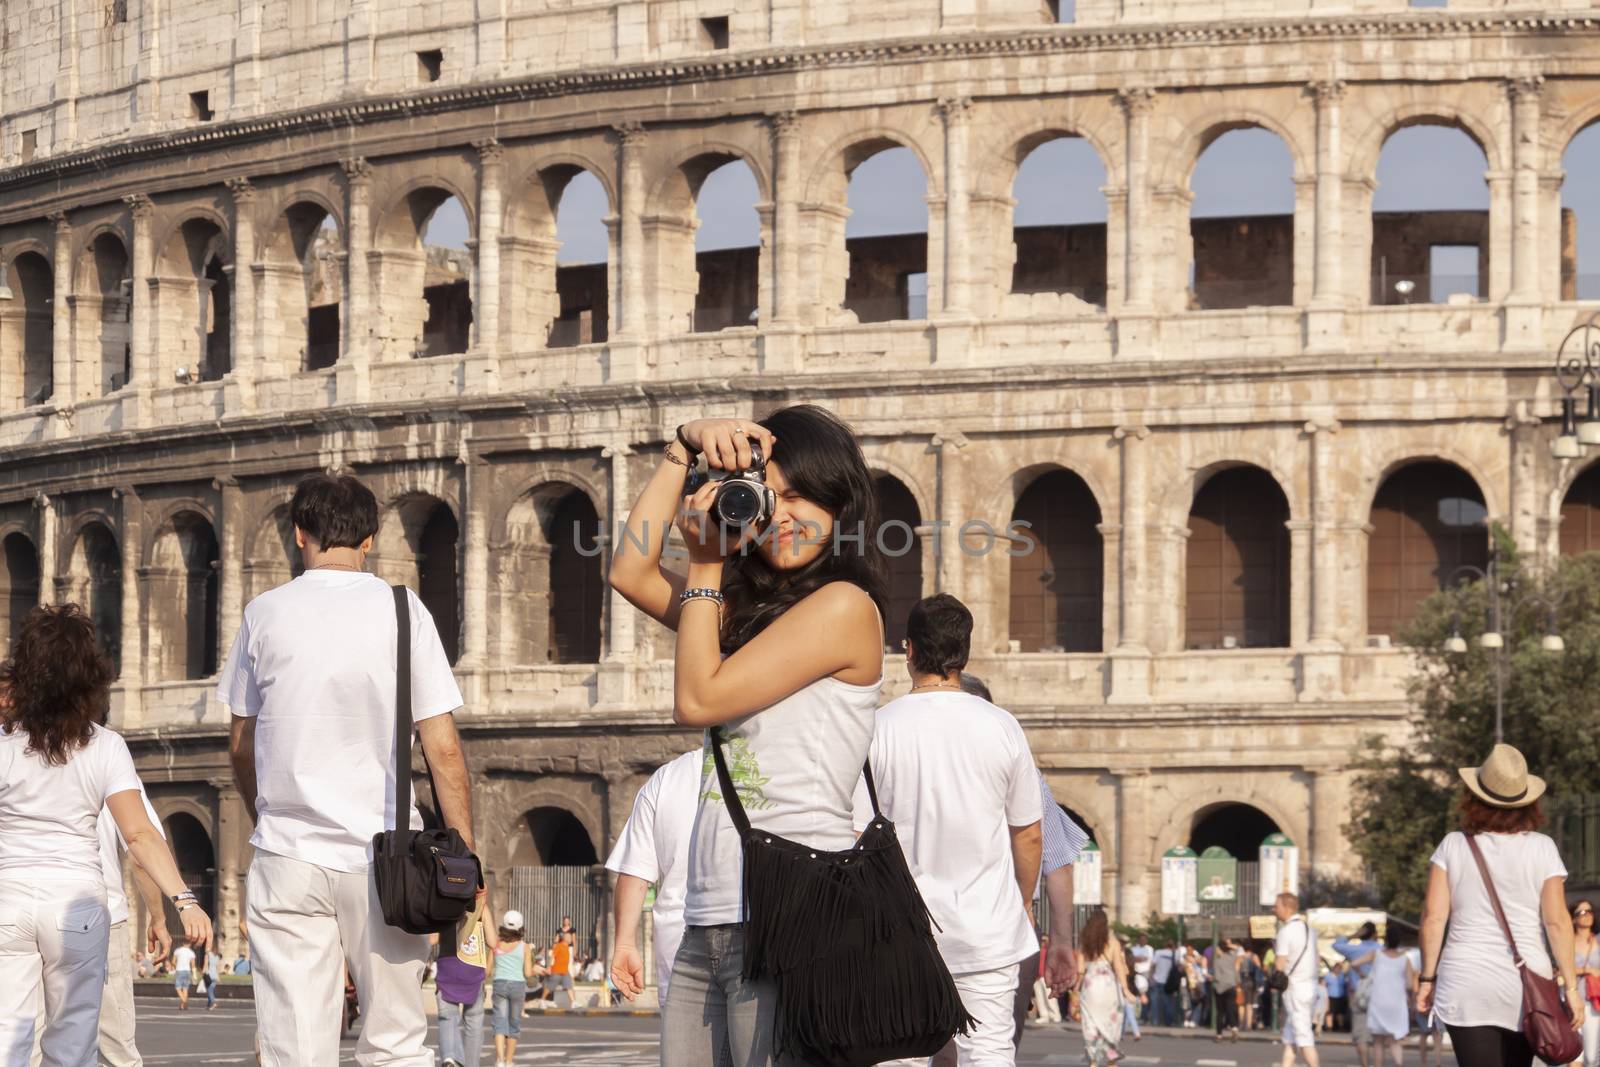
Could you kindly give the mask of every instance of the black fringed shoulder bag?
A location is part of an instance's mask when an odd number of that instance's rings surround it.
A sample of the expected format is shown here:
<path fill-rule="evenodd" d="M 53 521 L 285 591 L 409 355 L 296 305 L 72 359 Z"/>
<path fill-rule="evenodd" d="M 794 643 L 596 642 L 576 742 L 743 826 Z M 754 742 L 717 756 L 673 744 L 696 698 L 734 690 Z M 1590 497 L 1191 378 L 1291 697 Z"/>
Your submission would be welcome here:
<path fill-rule="evenodd" d="M 818 1067 L 866 1067 L 890 1059 L 934 1056 L 957 1032 L 968 1033 L 975 1022 L 965 1010 L 933 936 L 931 918 L 903 855 L 892 823 L 881 813 L 869 762 L 863 771 L 875 818 L 851 849 L 836 852 L 816 849 L 752 827 L 734 785 L 722 748 L 722 730 L 711 729 L 713 754 L 723 800 L 741 839 L 743 862 L 743 976 L 748 980 L 772 979 L 778 988 L 773 1037 L 775 1057 L 792 1056 Z"/>

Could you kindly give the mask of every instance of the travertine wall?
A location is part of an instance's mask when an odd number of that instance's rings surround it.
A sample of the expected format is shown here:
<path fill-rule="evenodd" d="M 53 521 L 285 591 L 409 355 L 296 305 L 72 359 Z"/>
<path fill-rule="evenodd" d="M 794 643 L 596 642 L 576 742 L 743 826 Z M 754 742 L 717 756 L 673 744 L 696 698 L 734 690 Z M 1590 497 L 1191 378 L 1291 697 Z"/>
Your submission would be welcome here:
<path fill-rule="evenodd" d="M 1522 545 L 1553 553 L 1562 500 L 1582 464 L 1550 459 L 1553 347 L 1586 307 L 1562 298 L 1561 152 L 1599 114 L 1600 30 L 1587 4 L 1462 3 L 1418 13 L 1399 2 L 1081 0 L 1077 26 L 1050 26 L 1038 2 L 905 0 L 884 4 L 626 2 L 571 6 L 295 2 L 127 4 L 128 22 L 106 24 L 107 4 L 27 0 L 5 6 L 0 114 L 0 259 L 14 299 L 0 303 L 0 530 L 36 545 L 42 596 L 81 595 L 91 523 L 115 540 L 120 597 L 117 713 L 163 803 L 189 803 L 215 835 L 227 901 L 243 864 L 223 756 L 225 718 L 202 677 L 210 641 L 230 642 L 247 597 L 289 576 L 281 507 L 299 474 L 341 465 L 368 477 L 389 510 L 374 567 L 407 581 L 456 583 L 469 757 L 485 781 L 479 818 L 491 869 L 505 868 L 519 812 L 562 796 L 604 854 L 647 770 L 693 741 L 669 725 L 670 637 L 606 592 L 597 662 L 551 663 L 548 518 L 565 493 L 581 492 L 604 524 L 621 520 L 675 424 L 706 413 L 752 417 L 800 397 L 826 403 L 855 425 L 873 466 L 903 484 L 923 523 L 1005 522 L 1032 479 L 1058 467 L 1081 475 L 1099 504 L 1104 576 L 1103 653 L 1011 653 L 1009 559 L 924 544 L 921 588 L 960 594 L 980 619 L 973 666 L 1025 723 L 1061 800 L 1089 819 L 1107 856 L 1107 898 L 1134 919 L 1153 905 L 1159 856 L 1216 803 L 1250 803 L 1270 815 L 1321 869 L 1345 867 L 1350 758 L 1364 734 L 1403 737 L 1405 654 L 1370 641 L 1365 602 L 1372 501 L 1385 476 L 1413 461 L 1444 459 L 1464 469 Z M 1418 121 L 1457 125 L 1488 159 L 1482 300 L 1371 306 L 1377 154 L 1391 132 Z M 1268 472 L 1287 500 L 1291 564 L 1288 648 L 1185 651 L 1183 609 L 1189 506 L 1210 473 L 1245 463 Z M 1277 307 L 1190 310 L 1190 171 L 1207 144 L 1243 124 L 1281 135 L 1294 162 L 1295 202 Z M 1106 166 L 1103 298 L 1013 291 L 1012 180 L 1029 150 L 1065 134 L 1086 138 Z M 716 285 L 737 271 L 757 320 L 711 331 L 698 314 L 694 198 L 708 169 L 731 158 L 747 163 L 759 189 L 760 247 L 717 260 Z M 852 169 L 887 147 L 909 147 L 926 173 L 926 249 L 869 283 L 864 244 L 843 238 Z M 427 308 L 422 224 L 448 195 L 465 208 L 471 321 L 465 352 L 414 359 Z M 592 173 L 608 195 L 609 267 L 557 268 L 554 211 L 577 171 Z M 856 299 L 887 297 L 920 264 L 928 277 L 925 318 L 871 323 Z M 339 299 L 337 360 L 310 370 L 308 308 Z M 217 329 L 225 306 L 231 368 L 219 381 L 179 384 Z M 604 342 L 550 344 L 561 308 L 594 307 Z M 454 524 L 453 578 L 417 564 L 418 545 Z M 730 48 L 704 55 L 702 21 L 727 15 Z M 418 52 L 442 51 L 439 82 L 420 83 Z M 215 115 L 190 116 L 199 91 Z M 891 696 L 906 685 L 890 658 Z"/>

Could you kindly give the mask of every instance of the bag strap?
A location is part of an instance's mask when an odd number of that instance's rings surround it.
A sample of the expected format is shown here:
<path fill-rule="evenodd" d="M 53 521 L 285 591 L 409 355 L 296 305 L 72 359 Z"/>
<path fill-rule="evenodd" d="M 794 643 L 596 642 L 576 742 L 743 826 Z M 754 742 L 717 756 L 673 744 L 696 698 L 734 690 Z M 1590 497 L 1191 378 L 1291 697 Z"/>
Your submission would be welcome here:
<path fill-rule="evenodd" d="M 730 817 L 741 836 L 747 833 L 751 827 L 747 814 L 734 786 L 722 748 L 722 729 L 720 725 L 709 728 L 709 732 L 712 744 L 713 754 L 721 792 Z M 882 815 L 869 760 L 864 763 L 863 772 L 875 819 L 881 819 Z"/>
<path fill-rule="evenodd" d="M 1300 952 L 1286 974 L 1291 975 L 1296 970 L 1303 959 L 1313 940 L 1313 930 L 1302 915 L 1296 919 L 1306 928 L 1306 939 Z"/>
<path fill-rule="evenodd" d="M 408 589 L 402 585 L 394 585 L 393 590 L 397 626 L 396 665 L 396 707 L 394 817 L 394 830 L 406 829 L 409 825 L 407 814 L 410 808 L 410 769 L 412 749 L 411 660 L 411 634 Z"/>
<path fill-rule="evenodd" d="M 1478 868 L 1501 928 L 1512 950 L 1515 965 L 1522 969 L 1525 965 L 1513 935 L 1486 863 L 1474 835 L 1464 835 Z"/>

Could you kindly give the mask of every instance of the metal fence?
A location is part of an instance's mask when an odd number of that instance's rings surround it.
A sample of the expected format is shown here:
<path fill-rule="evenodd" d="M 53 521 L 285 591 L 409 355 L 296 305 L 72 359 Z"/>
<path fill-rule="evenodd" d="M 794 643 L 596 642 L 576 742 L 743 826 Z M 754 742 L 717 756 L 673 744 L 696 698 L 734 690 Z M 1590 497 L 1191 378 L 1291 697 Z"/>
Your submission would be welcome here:
<path fill-rule="evenodd" d="M 527 939 L 542 946 L 550 944 L 563 916 L 571 916 L 579 956 L 589 953 L 600 954 L 598 926 L 603 932 L 606 909 L 604 867 L 557 866 L 553 867 L 514 867 L 510 869 L 508 906 L 523 913 Z"/>

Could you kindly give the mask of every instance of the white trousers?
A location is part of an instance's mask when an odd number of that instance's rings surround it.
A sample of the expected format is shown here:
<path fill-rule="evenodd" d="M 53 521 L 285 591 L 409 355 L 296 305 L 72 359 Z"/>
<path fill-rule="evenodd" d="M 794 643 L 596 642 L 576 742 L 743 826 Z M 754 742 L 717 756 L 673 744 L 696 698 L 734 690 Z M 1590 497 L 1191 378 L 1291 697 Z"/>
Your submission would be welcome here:
<path fill-rule="evenodd" d="M 42 1067 L 94 1067 L 98 1021 L 105 979 L 110 920 L 100 879 L 84 882 L 0 879 L 0 1063 L 7 1067 L 28 1067 L 33 1052 L 37 1006 L 42 996 L 46 1021 L 39 1044 Z"/>
<path fill-rule="evenodd" d="M 1282 1033 L 1281 1039 L 1282 1045 L 1302 1048 L 1314 1046 L 1315 1042 L 1312 1014 L 1313 1005 L 1316 999 L 1316 987 L 1310 983 L 1291 983 L 1281 996 Z"/>
<path fill-rule="evenodd" d="M 111 925 L 108 949 L 108 976 L 104 987 L 99 1026 L 99 1050 L 101 1058 L 111 1067 L 142 1067 L 142 1058 L 135 1044 L 135 1013 L 129 926 L 127 922 L 118 922 Z"/>
<path fill-rule="evenodd" d="M 1015 1047 L 1012 1040 L 1015 1027 L 1015 1005 L 1017 997 L 1018 972 L 1017 963 L 993 970 L 952 975 L 964 1008 L 977 1022 L 971 1034 L 955 1036 L 958 1067 L 1012 1067 L 1015 1063 Z M 910 1058 L 888 1061 L 879 1067 L 926 1067 L 930 1060 Z"/>
<path fill-rule="evenodd" d="M 434 1055 L 425 1045 L 427 1027 L 421 991 L 428 941 L 385 924 L 370 872 L 341 872 L 257 850 L 248 871 L 246 913 L 262 1064 L 266 1067 L 338 1067 L 342 1000 L 341 961 L 347 959 L 361 1006 L 361 1032 L 354 1058 L 363 1067 L 434 1067 Z"/>

